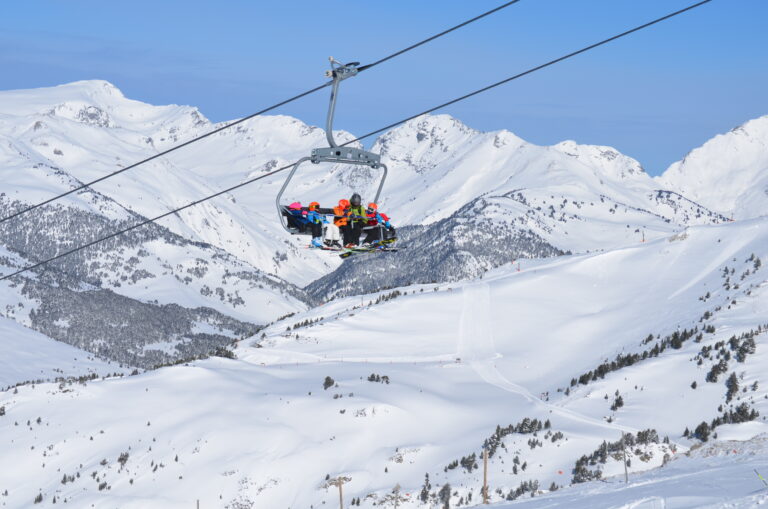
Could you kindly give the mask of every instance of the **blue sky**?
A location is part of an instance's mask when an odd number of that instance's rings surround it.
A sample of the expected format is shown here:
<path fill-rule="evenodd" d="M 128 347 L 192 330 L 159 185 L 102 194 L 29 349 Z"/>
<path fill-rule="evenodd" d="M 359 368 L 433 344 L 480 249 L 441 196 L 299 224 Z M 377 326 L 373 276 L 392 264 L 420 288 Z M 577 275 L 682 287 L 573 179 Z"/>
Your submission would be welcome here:
<path fill-rule="evenodd" d="M 234 0 L 216 2 L 184 1 L 33 0 L 3 3 L 0 18 L 0 86 L 1 90 L 47 86 L 84 79 L 108 79 L 129 97 L 156 104 L 191 104 L 215 122 L 244 116 L 323 82 L 329 54 L 341 60 L 370 62 L 497 5 L 503 1 L 467 0 L 363 2 L 338 0 L 265 2 Z M 444 110 L 480 130 L 508 129 L 534 144 L 552 144 L 565 139 L 615 147 L 640 161 L 654 175 L 714 135 L 768 112 L 768 33 L 764 25 L 768 15 L 767 0 L 715 0 L 702 8 Z M 687 0 L 524 0 L 501 12 L 345 82 L 339 104 L 336 127 L 361 134 L 693 3 Z M 327 90 L 280 109 L 313 125 L 323 125 L 327 101 Z"/>

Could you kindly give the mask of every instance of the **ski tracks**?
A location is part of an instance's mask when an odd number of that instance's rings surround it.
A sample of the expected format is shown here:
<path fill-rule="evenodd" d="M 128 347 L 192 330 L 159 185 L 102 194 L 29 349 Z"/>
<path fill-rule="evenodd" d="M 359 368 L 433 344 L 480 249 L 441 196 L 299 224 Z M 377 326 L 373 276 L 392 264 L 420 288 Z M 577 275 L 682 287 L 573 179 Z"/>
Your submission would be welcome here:
<path fill-rule="evenodd" d="M 488 383 L 507 391 L 521 395 L 529 401 L 534 402 L 540 401 L 525 388 L 510 381 L 496 368 L 495 360 L 502 357 L 496 350 L 493 337 L 490 288 L 486 282 L 463 286 L 463 305 L 459 329 L 459 339 L 457 347 L 457 355 L 463 361 L 467 361 L 479 376 Z"/>
<path fill-rule="evenodd" d="M 493 337 L 492 316 L 492 302 L 490 286 L 485 281 L 466 285 L 462 288 L 463 306 L 460 319 L 457 350 L 457 355 L 463 362 L 467 362 L 478 375 L 486 382 L 508 392 L 520 395 L 528 401 L 546 407 L 554 413 L 569 419 L 617 431 L 632 432 L 630 428 L 605 422 L 544 401 L 534 395 L 524 387 L 510 381 L 497 369 L 496 360 L 503 357 L 496 350 Z"/>

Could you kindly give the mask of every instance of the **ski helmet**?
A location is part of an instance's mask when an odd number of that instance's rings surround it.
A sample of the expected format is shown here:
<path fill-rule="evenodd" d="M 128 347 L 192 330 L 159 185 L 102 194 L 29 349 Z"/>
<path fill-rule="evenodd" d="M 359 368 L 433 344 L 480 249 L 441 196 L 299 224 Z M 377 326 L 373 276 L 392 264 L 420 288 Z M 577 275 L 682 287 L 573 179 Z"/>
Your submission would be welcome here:
<path fill-rule="evenodd" d="M 354 193 L 350 198 L 350 202 L 353 207 L 359 207 L 361 204 L 361 197 L 358 193 Z"/>
<path fill-rule="evenodd" d="M 315 201 L 313 202 L 312 202 L 308 205 L 308 209 L 311 211 L 318 209 L 320 206 L 321 205 L 317 202 Z"/>
<path fill-rule="evenodd" d="M 345 199 L 341 199 L 338 203 L 338 206 L 342 208 L 347 208 L 350 206 L 350 202 L 349 201 Z"/>
<path fill-rule="evenodd" d="M 368 209 L 374 211 L 378 209 L 378 207 L 376 203 L 369 203 L 368 205 Z"/>

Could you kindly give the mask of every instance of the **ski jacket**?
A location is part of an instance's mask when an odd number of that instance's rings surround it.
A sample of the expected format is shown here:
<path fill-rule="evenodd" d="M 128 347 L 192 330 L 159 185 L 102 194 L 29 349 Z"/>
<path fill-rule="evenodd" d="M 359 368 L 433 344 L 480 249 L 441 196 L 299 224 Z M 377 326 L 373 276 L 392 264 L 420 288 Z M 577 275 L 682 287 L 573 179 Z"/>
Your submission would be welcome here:
<path fill-rule="evenodd" d="M 378 224 L 382 224 L 388 228 L 391 226 L 389 218 L 386 214 L 375 212 L 373 213 L 366 213 L 366 217 L 368 218 L 367 225 L 370 226 L 375 226 Z"/>
<path fill-rule="evenodd" d="M 349 215 L 352 221 L 352 222 L 356 222 L 367 221 L 366 214 L 366 210 L 362 205 L 357 207 L 351 207 L 349 210 Z"/>
<path fill-rule="evenodd" d="M 320 224 L 328 222 L 326 218 L 322 215 L 315 211 L 299 210 L 290 210 L 291 214 L 302 224 L 309 224 L 318 223 Z"/>
<path fill-rule="evenodd" d="M 338 206 L 333 208 L 334 216 L 335 216 L 334 220 L 334 224 L 339 227 L 346 226 L 349 218 L 348 210 Z"/>

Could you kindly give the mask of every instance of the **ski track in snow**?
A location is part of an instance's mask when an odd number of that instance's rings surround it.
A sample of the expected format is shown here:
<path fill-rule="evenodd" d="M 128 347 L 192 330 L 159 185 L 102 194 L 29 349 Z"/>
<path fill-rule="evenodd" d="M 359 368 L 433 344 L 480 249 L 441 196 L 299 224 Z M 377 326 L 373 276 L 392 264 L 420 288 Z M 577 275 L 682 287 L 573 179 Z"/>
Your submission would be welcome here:
<path fill-rule="evenodd" d="M 459 339 L 457 349 L 457 356 L 463 361 L 468 360 L 470 365 L 481 378 L 490 384 L 512 393 L 519 394 L 532 403 L 541 401 L 524 388 L 508 380 L 497 368 L 495 361 L 503 356 L 496 351 L 494 346 L 493 331 L 491 327 L 491 309 L 492 303 L 490 286 L 486 283 L 482 282 L 477 284 L 466 285 L 463 289 L 463 306 L 459 328 Z"/>
<path fill-rule="evenodd" d="M 464 285 L 462 290 L 463 306 L 460 320 L 457 350 L 457 356 L 463 363 L 466 359 L 474 371 L 486 382 L 503 390 L 523 397 L 531 404 L 540 405 L 549 409 L 552 413 L 578 422 L 595 425 L 621 432 L 634 432 L 638 430 L 627 427 L 608 423 L 547 402 L 537 397 L 525 388 L 511 381 L 499 370 L 495 361 L 503 357 L 496 349 L 494 345 L 493 331 L 490 325 L 493 308 L 490 285 L 485 282 Z"/>

